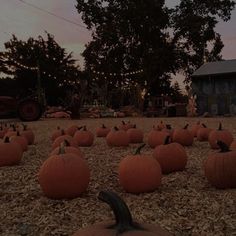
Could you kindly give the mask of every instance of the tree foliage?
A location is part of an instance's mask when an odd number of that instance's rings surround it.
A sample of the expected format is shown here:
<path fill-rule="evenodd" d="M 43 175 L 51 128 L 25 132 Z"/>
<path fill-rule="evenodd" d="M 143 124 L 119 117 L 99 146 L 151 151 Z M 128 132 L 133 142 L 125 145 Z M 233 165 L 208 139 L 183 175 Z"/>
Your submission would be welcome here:
<path fill-rule="evenodd" d="M 166 93 L 170 85 L 171 74 L 182 72 L 186 75 L 187 81 L 190 77 L 191 73 L 203 63 L 205 57 L 207 61 L 212 61 L 221 59 L 221 51 L 223 44 L 219 34 L 215 30 L 215 26 L 220 19 L 226 21 L 230 19 L 231 12 L 235 5 L 235 1 L 231 0 L 181 0 L 177 6 L 171 9 L 167 7 L 164 0 L 88 0 L 77 0 L 77 10 L 82 16 L 83 21 L 92 32 L 92 40 L 87 44 L 84 53 L 86 69 L 93 75 L 93 70 L 98 71 L 103 71 L 104 73 L 100 79 L 102 83 L 108 82 L 114 84 L 117 82 L 119 87 L 124 85 L 127 78 L 123 76 L 109 77 L 109 73 L 123 73 L 141 68 L 145 71 L 138 76 L 130 76 L 128 79 L 132 82 L 137 83 L 148 91 L 151 95 Z"/>
<path fill-rule="evenodd" d="M 16 82 L 19 89 L 18 92 L 20 96 L 25 96 L 31 90 L 35 90 L 39 86 L 38 79 L 38 72 L 36 67 L 39 67 L 41 85 L 45 90 L 47 100 L 48 104 L 55 104 L 59 102 L 59 95 L 62 99 L 65 94 L 66 88 L 75 87 L 77 84 L 80 73 L 78 66 L 76 66 L 75 61 L 72 57 L 72 53 L 67 53 L 65 49 L 59 46 L 59 45 L 51 34 L 47 33 L 47 37 L 46 41 L 41 35 L 36 39 L 32 38 L 32 37 L 25 41 L 18 39 L 14 34 L 9 41 L 5 43 L 5 47 L 6 51 L 0 53 L 0 57 L 1 71 L 8 75 L 12 76 Z"/>

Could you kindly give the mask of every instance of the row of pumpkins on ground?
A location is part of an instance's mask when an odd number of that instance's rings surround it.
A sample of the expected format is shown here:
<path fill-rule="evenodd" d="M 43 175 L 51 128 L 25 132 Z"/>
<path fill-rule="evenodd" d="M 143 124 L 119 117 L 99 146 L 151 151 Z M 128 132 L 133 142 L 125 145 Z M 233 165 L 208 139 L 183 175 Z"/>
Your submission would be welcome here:
<path fill-rule="evenodd" d="M 205 175 L 211 184 L 218 188 L 231 188 L 236 187 L 236 151 L 229 150 L 229 144 L 231 149 L 235 148 L 236 144 L 230 131 L 222 129 L 221 122 L 217 130 L 213 130 L 208 128 L 199 122 L 195 124 L 189 129 L 187 124 L 183 129 L 171 129 L 170 125 L 166 125 L 162 121 L 148 133 L 147 142 L 150 147 L 154 148 L 152 155 L 141 154 L 141 150 L 146 144 L 142 144 L 133 155 L 131 154 L 121 160 L 118 170 L 119 178 L 119 182 L 126 191 L 132 193 L 139 193 L 152 191 L 158 188 L 161 184 L 162 174 L 167 174 L 176 171 L 181 171 L 185 169 L 188 157 L 184 146 L 192 145 L 195 136 L 200 141 L 209 141 L 211 147 L 214 149 L 220 148 L 220 152 L 210 154 L 204 164 Z M 89 168 L 82 152 L 79 147 L 92 146 L 94 139 L 94 134 L 83 126 L 72 125 L 66 130 L 58 128 L 51 133 L 52 147 L 52 151 L 49 155 L 49 157 L 43 164 L 39 172 L 39 182 L 44 194 L 50 198 L 73 198 L 78 196 L 85 192 L 88 186 L 90 178 L 90 173 Z M 0 166 L 11 165 L 17 164 L 21 160 L 23 152 L 27 150 L 27 146 L 34 143 L 34 132 L 24 124 L 22 129 L 13 125 L 11 127 L 0 125 L 0 138 L 2 138 L 0 145 Z M 96 137 L 105 137 L 106 141 L 109 146 L 126 146 L 130 143 L 143 143 L 144 133 L 134 125 L 124 122 L 118 127 L 111 130 L 103 125 L 103 126 L 96 129 Z"/>
<path fill-rule="evenodd" d="M 222 128 L 221 123 L 218 130 L 211 130 L 200 123 L 193 125 L 189 131 L 186 126 L 182 129 L 172 130 L 169 126 L 162 123 L 148 133 L 148 143 L 150 147 L 154 148 L 153 155 L 149 155 L 141 154 L 141 150 L 145 144 L 143 144 L 136 150 L 135 154 L 131 154 L 123 158 L 120 163 L 118 171 L 119 175 L 119 182 L 127 192 L 136 193 L 153 191 L 160 186 L 162 174 L 166 174 L 175 171 L 183 170 L 187 162 L 187 155 L 183 146 L 187 146 L 192 145 L 195 136 L 200 141 L 209 141 L 211 147 L 215 149 L 220 148 L 220 152 L 210 154 L 205 162 L 205 173 L 208 180 L 216 187 L 221 188 L 236 187 L 236 151 L 230 151 L 228 147 L 235 148 L 235 144 L 232 133 Z M 52 141 L 52 151 L 39 170 L 39 183 L 45 195 L 50 198 L 73 198 L 78 196 L 85 192 L 89 184 L 90 174 L 89 168 L 83 154 L 78 146 L 88 146 L 92 145 L 94 139 L 94 135 L 84 127 L 78 127 L 74 125 L 65 130 L 58 129 L 52 133 L 51 137 Z M 138 235 L 142 236 L 161 235 L 170 235 L 167 231 L 163 230 L 159 225 L 139 224 L 133 222 L 131 214 L 126 204 L 117 194 L 107 191 L 103 191 L 98 194 L 98 199 L 105 202 L 110 205 L 114 213 L 116 222 L 111 224 L 106 222 L 80 230 L 73 235 L 75 236 L 98 235 Z M 13 126 L 1 125 L 0 132 L 0 166 L 11 165 L 17 164 L 21 159 L 23 152 L 27 150 L 28 146 L 34 143 L 34 135 L 33 131 L 23 124 L 23 129 Z M 119 128 L 115 128 L 111 130 L 103 126 L 96 130 L 97 137 L 105 137 L 109 146 L 126 146 L 130 143 L 143 143 L 143 132 L 132 125 L 123 123 Z"/>

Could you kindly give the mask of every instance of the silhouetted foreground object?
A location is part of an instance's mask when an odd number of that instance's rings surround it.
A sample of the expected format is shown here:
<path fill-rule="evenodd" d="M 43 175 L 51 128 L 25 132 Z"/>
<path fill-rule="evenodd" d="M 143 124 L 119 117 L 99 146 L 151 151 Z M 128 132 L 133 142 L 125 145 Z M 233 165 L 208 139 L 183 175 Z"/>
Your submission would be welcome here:
<path fill-rule="evenodd" d="M 98 199 L 108 204 L 111 208 L 114 214 L 115 218 L 115 222 L 106 222 L 100 223 L 78 231 L 72 236 L 92 236 L 90 235 L 97 236 L 120 236 L 118 235 L 125 236 L 168 236 L 172 235 L 157 225 L 153 225 L 144 223 L 138 223 L 132 220 L 132 216 L 127 205 L 118 195 L 113 192 L 107 191 L 101 191 L 98 196 Z"/>

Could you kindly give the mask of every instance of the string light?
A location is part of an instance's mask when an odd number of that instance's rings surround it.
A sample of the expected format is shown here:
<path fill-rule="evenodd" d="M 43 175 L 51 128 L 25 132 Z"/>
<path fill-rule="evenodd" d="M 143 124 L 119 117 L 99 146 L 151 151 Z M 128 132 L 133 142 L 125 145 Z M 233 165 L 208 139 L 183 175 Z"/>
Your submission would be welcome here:
<path fill-rule="evenodd" d="M 95 74 L 100 75 L 100 74 L 104 75 L 106 74 L 112 76 L 116 76 L 118 75 L 123 76 L 132 75 L 139 74 L 143 72 L 143 69 L 141 69 L 139 70 L 134 71 L 123 73 L 109 73 L 93 70 L 92 72 Z"/>

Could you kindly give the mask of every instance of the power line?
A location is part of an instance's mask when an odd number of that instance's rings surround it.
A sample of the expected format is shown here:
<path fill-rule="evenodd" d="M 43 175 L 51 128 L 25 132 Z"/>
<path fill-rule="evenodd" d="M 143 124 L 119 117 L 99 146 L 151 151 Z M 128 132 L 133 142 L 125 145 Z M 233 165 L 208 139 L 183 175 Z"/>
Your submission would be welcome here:
<path fill-rule="evenodd" d="M 48 14 L 57 18 L 63 20 L 67 22 L 75 25 L 81 28 L 83 28 L 87 29 L 86 27 L 80 24 L 70 20 L 64 17 L 58 15 L 54 13 L 39 7 L 31 3 L 26 2 L 23 0 L 17 0 L 20 1 L 22 3 L 23 3 L 36 9 Z"/>

